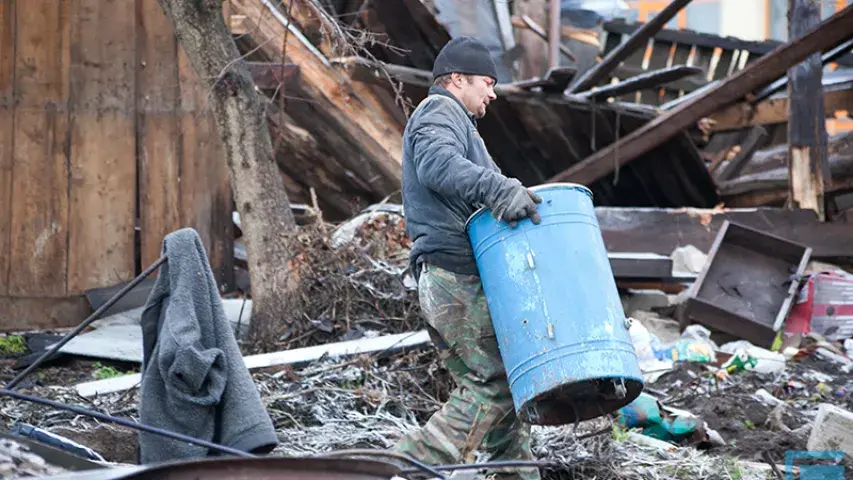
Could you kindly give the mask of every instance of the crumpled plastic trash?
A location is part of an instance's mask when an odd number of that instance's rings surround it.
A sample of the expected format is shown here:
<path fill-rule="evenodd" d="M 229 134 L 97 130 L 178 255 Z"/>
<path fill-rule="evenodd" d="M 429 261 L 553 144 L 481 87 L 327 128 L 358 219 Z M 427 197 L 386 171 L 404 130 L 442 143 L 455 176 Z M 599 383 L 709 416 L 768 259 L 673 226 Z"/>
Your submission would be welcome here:
<path fill-rule="evenodd" d="M 657 353 L 659 359 L 666 359 L 677 362 L 711 363 L 715 361 L 716 356 L 712 345 L 704 341 L 686 338 L 682 338 L 662 348 Z"/>
<path fill-rule="evenodd" d="M 629 334 L 637 356 L 640 369 L 643 373 L 644 381 L 648 383 L 653 383 L 662 375 L 672 369 L 673 365 L 673 361 L 662 361 L 656 356 L 656 351 L 662 347 L 661 343 L 657 336 L 649 332 L 645 326 L 639 321 L 635 319 L 631 319 L 629 330 Z"/>
<path fill-rule="evenodd" d="M 629 333 L 646 382 L 653 383 L 664 373 L 672 369 L 675 362 L 712 363 L 716 361 L 715 345 L 710 339 L 710 331 L 699 325 L 692 325 L 686 328 L 680 339 L 668 344 L 664 344 L 639 321 L 632 318 Z"/>
<path fill-rule="evenodd" d="M 748 341 L 744 340 L 740 340 L 727 343 L 721 346 L 719 351 L 726 353 L 731 354 L 732 358 L 722 365 L 722 368 L 731 373 L 739 371 L 751 371 L 768 374 L 779 373 L 785 370 L 786 366 L 786 357 L 781 353 L 768 350 L 754 345 Z"/>
<path fill-rule="evenodd" d="M 616 416 L 617 423 L 629 429 L 641 428 L 644 435 L 661 440 L 676 443 L 687 441 L 691 443 L 697 443 L 708 442 L 719 445 L 724 443 L 719 434 L 709 429 L 704 421 L 686 411 L 669 411 L 661 405 L 657 398 L 642 392 L 634 401 L 617 411 Z"/>

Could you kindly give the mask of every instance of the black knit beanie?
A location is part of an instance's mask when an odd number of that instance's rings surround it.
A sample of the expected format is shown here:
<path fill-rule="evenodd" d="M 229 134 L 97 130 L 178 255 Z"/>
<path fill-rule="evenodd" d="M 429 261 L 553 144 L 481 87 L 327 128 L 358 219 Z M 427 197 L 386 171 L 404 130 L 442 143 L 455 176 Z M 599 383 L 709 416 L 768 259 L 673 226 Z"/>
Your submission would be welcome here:
<path fill-rule="evenodd" d="M 451 40 L 440 51 L 434 63 L 433 70 L 433 79 L 446 74 L 455 73 L 489 76 L 497 82 L 497 69 L 494 61 L 485 45 L 478 39 L 468 36 L 461 36 Z"/>

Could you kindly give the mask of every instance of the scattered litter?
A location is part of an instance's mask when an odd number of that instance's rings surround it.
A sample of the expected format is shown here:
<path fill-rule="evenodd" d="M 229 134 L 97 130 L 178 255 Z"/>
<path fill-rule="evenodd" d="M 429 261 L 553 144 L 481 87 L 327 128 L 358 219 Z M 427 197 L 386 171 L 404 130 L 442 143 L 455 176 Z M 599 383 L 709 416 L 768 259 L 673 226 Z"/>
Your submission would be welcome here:
<path fill-rule="evenodd" d="M 785 370 L 786 364 L 786 359 L 783 354 L 758 347 L 745 340 L 740 340 L 722 345 L 719 350 L 725 353 L 731 354 L 732 358 L 722 366 L 730 373 L 745 370 L 755 371 L 757 373 L 771 374 L 780 372 Z"/>
<path fill-rule="evenodd" d="M 829 340 L 840 341 L 853 337 L 853 276 L 841 270 L 823 271 L 811 274 L 800 290 L 796 302 L 787 318 L 785 332 L 791 334 L 799 333 L 804 334 L 812 332 L 822 335 Z"/>
<path fill-rule="evenodd" d="M 704 426 L 700 420 L 685 411 L 673 416 L 664 409 L 658 400 L 650 395 L 643 393 L 638 398 L 617 412 L 616 417 L 618 423 L 630 429 L 641 427 L 643 435 L 668 442 L 677 443 L 688 440 L 692 443 L 698 443 L 705 440 Z"/>
<path fill-rule="evenodd" d="M 771 394 L 765 389 L 761 388 L 756 391 L 753 397 L 758 400 L 767 405 L 774 407 L 778 405 L 784 405 L 784 402 Z"/>

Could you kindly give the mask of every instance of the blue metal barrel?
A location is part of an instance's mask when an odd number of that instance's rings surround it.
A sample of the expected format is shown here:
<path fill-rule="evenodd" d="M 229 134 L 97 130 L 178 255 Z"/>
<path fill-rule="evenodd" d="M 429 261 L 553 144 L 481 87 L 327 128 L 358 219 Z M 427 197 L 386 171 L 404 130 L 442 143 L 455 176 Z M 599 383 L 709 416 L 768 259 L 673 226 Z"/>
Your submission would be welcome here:
<path fill-rule="evenodd" d="M 538 207 L 543 221 L 537 226 L 527 218 L 512 229 L 506 222 L 497 222 L 488 210 L 482 209 L 471 216 L 466 226 L 475 256 L 518 416 L 529 423 L 543 425 L 560 425 L 597 417 L 613 412 L 633 401 L 642 392 L 643 382 L 637 357 L 630 339 L 628 322 L 624 313 L 594 209 L 590 190 L 580 185 L 562 183 L 532 187 L 544 200 Z"/>

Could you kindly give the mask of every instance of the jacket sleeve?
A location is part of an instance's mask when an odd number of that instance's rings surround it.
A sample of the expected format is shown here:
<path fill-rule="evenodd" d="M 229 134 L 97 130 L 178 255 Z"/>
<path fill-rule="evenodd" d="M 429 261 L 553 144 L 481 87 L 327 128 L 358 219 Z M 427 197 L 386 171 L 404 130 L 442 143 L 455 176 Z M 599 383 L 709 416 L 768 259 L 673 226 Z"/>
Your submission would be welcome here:
<path fill-rule="evenodd" d="M 413 161 L 418 179 L 423 185 L 444 196 L 460 198 L 472 205 L 480 204 L 490 207 L 511 188 L 521 184 L 518 180 L 507 178 L 497 171 L 490 170 L 475 164 L 465 157 L 465 146 L 467 142 L 463 128 L 458 124 L 460 120 L 454 116 L 448 107 L 440 104 L 442 100 L 436 99 L 432 105 L 425 106 L 430 110 L 425 111 L 410 133 L 412 137 Z"/>

